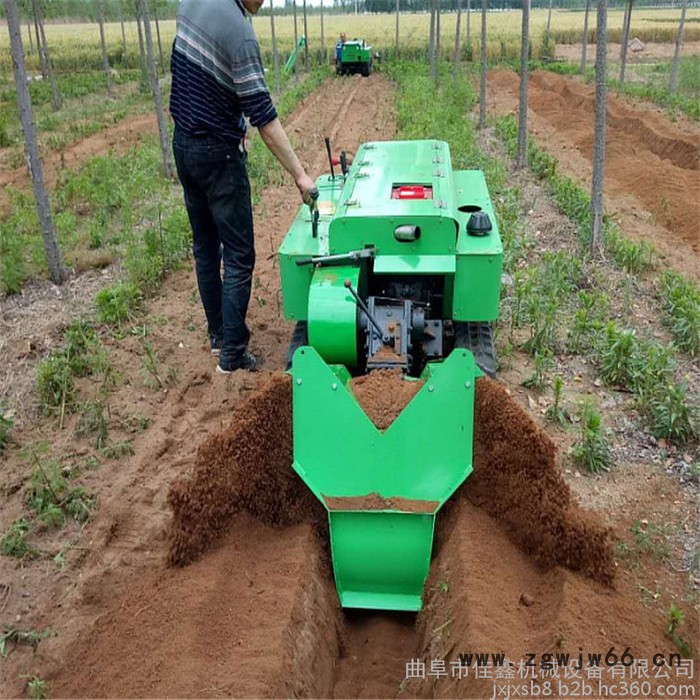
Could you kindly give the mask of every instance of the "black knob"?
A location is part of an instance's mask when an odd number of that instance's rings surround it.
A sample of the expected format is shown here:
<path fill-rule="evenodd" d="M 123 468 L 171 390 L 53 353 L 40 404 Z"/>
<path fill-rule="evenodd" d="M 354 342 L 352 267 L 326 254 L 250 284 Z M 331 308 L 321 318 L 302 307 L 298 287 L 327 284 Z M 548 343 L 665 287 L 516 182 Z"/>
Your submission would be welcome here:
<path fill-rule="evenodd" d="M 474 236 L 485 236 L 490 234 L 492 230 L 492 224 L 488 215 L 482 211 L 472 213 L 467 224 L 467 234 Z"/>

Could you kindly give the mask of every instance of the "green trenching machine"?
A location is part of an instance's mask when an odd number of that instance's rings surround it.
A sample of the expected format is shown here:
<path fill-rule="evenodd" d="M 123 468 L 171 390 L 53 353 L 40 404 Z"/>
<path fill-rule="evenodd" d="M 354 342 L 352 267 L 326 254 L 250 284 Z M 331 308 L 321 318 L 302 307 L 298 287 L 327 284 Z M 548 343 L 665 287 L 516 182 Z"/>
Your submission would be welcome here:
<path fill-rule="evenodd" d="M 312 207 L 302 207 L 279 251 L 285 318 L 297 321 L 287 360 L 293 383 L 293 467 L 328 511 L 334 572 L 340 601 L 344 607 L 415 611 L 421 609 L 423 588 L 429 569 L 436 513 L 471 472 L 475 377 L 496 372 L 491 323 L 498 317 L 503 249 L 483 173 L 477 170 L 453 171 L 448 145 L 438 140 L 365 143 L 350 166 L 341 152 L 342 173 L 322 176 L 317 181 L 318 196 Z M 378 430 L 353 396 L 350 378 L 379 369 L 401 370 L 405 381 L 423 380 L 423 386 L 386 431 Z"/>
<path fill-rule="evenodd" d="M 337 47 L 336 66 L 336 72 L 340 75 L 351 75 L 356 73 L 360 73 L 366 77 L 370 75 L 372 71 L 372 64 L 373 60 L 372 47 L 366 43 L 363 39 L 356 39 L 345 41 Z"/>

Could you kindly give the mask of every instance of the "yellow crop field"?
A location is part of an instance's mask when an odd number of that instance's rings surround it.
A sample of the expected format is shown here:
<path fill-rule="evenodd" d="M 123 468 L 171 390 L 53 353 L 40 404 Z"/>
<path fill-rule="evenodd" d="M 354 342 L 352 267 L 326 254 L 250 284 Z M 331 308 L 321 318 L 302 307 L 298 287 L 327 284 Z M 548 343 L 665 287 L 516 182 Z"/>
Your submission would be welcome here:
<path fill-rule="evenodd" d="M 100 68 L 99 33 L 97 24 L 48 24 L 46 30 L 49 44 L 58 70 L 95 69 Z M 346 15 L 324 14 L 324 42 L 326 50 L 331 51 L 340 32 L 344 31 L 348 37 L 363 37 L 378 50 L 392 50 L 395 44 L 395 15 Z M 520 11 L 489 11 L 488 20 L 489 54 L 493 57 L 517 55 L 520 30 Z M 674 37 L 681 10 L 635 10 L 632 25 L 632 36 L 639 35 L 643 41 L 670 42 Z M 405 49 L 418 49 L 427 45 L 429 26 L 429 14 L 401 14 L 400 19 L 400 46 Z M 556 41 L 570 43 L 579 42 L 584 20 L 583 12 L 555 11 L 552 16 L 552 33 Z M 277 16 L 276 31 L 280 53 L 284 56 L 291 52 L 294 42 L 294 25 L 292 16 Z M 531 33 L 535 54 L 544 32 L 548 11 L 536 8 L 531 14 Z M 456 13 L 444 13 L 441 18 L 442 47 L 446 53 L 453 44 L 456 21 Z M 270 18 L 264 16 L 254 18 L 254 26 L 263 51 L 271 51 Z M 106 35 L 111 54 L 123 56 L 121 29 L 118 23 L 106 24 Z M 308 16 L 309 46 L 313 52 L 321 48 L 321 23 L 319 13 Z M 690 9 L 686 26 L 686 41 L 700 40 L 700 9 Z M 609 15 L 609 41 L 619 40 L 623 15 L 622 10 L 610 10 Z M 160 28 L 163 51 L 168 54 L 174 35 L 175 21 L 161 21 Z M 138 50 L 138 37 L 136 23 L 126 23 L 127 55 L 133 57 Z M 0 35 L 0 70 L 10 71 L 7 33 L 3 31 Z M 470 17 L 471 41 L 477 46 L 480 27 L 480 13 L 473 10 Z M 30 68 L 37 69 L 38 60 L 35 53 L 29 59 Z M 589 27 L 595 29 L 595 12 L 590 12 Z M 303 22 L 299 11 L 298 20 L 298 34 L 303 33 Z M 467 17 L 463 15 L 463 37 L 466 37 Z M 23 39 L 28 43 L 26 26 Z"/>

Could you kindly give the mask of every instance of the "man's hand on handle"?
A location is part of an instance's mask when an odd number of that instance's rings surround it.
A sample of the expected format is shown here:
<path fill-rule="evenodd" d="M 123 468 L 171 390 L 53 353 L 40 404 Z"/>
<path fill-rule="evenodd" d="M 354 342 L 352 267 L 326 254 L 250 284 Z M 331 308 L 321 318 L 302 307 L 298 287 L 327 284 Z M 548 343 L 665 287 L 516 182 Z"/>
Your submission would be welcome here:
<path fill-rule="evenodd" d="M 301 176 L 296 179 L 296 185 L 302 197 L 303 202 L 308 206 L 312 206 L 314 199 L 318 199 L 318 191 L 313 180 L 304 172 Z"/>

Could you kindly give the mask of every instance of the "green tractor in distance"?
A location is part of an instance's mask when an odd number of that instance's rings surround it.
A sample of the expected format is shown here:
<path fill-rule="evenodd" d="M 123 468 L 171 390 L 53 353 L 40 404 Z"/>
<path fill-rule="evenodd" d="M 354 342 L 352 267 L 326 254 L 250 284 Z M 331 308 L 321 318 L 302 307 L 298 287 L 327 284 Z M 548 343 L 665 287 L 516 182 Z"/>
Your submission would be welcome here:
<path fill-rule="evenodd" d="M 339 42 L 336 48 L 336 73 L 339 75 L 351 75 L 359 72 L 362 76 L 367 77 L 371 74 L 373 60 L 372 47 L 366 44 L 364 39 L 353 39 Z"/>
<path fill-rule="evenodd" d="M 293 467 L 328 511 L 335 584 L 342 607 L 416 611 L 421 609 L 423 588 L 429 572 L 436 513 L 472 471 L 475 378 L 496 371 L 492 324 L 498 317 L 503 250 L 483 172 L 476 170 L 453 171 L 448 144 L 439 140 L 364 143 L 349 168 L 341 152 L 342 175 L 328 174 L 317 179 L 317 197 L 311 209 L 303 206 L 281 245 L 279 256 L 285 318 L 297 321 L 288 357 L 292 377 L 293 417 Z M 420 389 L 386 431 L 377 428 L 354 397 L 351 379 L 378 370 L 392 370 L 407 382 L 423 381 Z"/>

